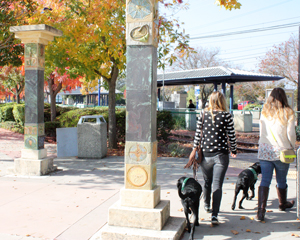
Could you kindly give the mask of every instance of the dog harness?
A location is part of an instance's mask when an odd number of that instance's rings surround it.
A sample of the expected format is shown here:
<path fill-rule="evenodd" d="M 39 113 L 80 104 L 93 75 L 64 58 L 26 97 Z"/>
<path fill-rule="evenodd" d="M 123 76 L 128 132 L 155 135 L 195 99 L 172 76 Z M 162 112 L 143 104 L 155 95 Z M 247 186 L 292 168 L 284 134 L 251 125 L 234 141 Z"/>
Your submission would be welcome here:
<path fill-rule="evenodd" d="M 251 170 L 254 175 L 254 179 L 257 180 L 257 175 L 256 171 L 252 168 L 247 168 L 250 170 Z"/>
<path fill-rule="evenodd" d="M 181 190 L 182 192 L 184 189 L 185 185 L 189 178 L 185 178 L 185 180 L 183 182 Z"/>

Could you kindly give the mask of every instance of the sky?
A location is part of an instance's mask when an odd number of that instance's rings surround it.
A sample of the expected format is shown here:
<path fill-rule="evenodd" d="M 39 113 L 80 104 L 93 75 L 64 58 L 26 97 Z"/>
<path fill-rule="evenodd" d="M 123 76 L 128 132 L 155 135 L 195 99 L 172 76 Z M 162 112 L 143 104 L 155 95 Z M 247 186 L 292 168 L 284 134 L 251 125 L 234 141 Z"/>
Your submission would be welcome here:
<path fill-rule="evenodd" d="M 219 57 L 223 60 L 231 61 L 234 64 L 240 66 L 243 70 L 256 71 L 258 70 L 259 57 L 263 57 L 272 47 L 288 40 L 292 33 L 299 37 L 300 15 L 300 0 L 238 0 L 242 5 L 240 9 L 229 11 L 214 4 L 215 0 L 183 0 L 184 3 L 189 3 L 189 10 L 181 10 L 175 13 L 174 17 L 185 23 L 183 26 L 185 33 L 190 35 L 190 46 L 194 47 L 215 48 L 219 48 L 220 52 Z M 217 34 L 227 34 L 227 36 L 215 37 L 211 37 Z M 246 31 L 249 33 L 239 34 L 235 34 L 241 31 Z M 252 31 L 259 28 L 262 31 L 256 32 Z M 273 28 L 273 30 L 267 30 L 266 28 Z M 229 36 L 228 33 L 234 33 Z"/>

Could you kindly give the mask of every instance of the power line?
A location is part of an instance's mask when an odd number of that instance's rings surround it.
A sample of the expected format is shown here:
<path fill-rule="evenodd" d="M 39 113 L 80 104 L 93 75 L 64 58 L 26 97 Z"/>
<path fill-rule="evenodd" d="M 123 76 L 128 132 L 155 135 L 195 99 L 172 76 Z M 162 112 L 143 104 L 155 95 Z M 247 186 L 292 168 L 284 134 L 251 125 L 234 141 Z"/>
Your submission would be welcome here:
<path fill-rule="evenodd" d="M 236 30 L 237 29 L 249 27 L 260 25 L 267 24 L 271 23 L 284 21 L 294 19 L 300 18 L 300 16 L 296 17 L 295 17 L 283 19 L 274 21 L 260 23 L 256 24 L 248 25 L 236 28 L 223 29 L 222 31 L 226 31 L 234 29 Z M 217 31 L 213 31 L 211 32 L 201 33 L 203 34 L 207 34 L 214 33 Z"/>
<path fill-rule="evenodd" d="M 253 13 L 257 13 L 257 12 L 265 10 L 279 5 L 284 4 L 293 0 L 287 0 L 287 1 L 276 4 L 269 6 L 267 6 L 267 7 L 256 10 L 243 14 L 237 16 L 222 20 L 222 22 L 224 22 L 237 18 L 245 16 Z M 215 22 L 214 22 L 210 24 L 202 25 L 197 26 L 199 27 L 206 27 L 217 24 L 221 24 L 219 23 L 221 22 L 217 21 Z"/>
<path fill-rule="evenodd" d="M 287 33 L 292 33 L 296 31 L 289 31 L 287 32 L 282 32 L 270 34 L 261 35 L 257 36 L 251 36 L 251 38 L 261 37 L 266 36 L 275 35 Z M 232 41 L 239 40 L 247 38 L 247 39 L 250 37 L 243 37 L 241 38 L 236 38 L 224 40 L 221 41 L 223 42 L 228 41 Z M 205 43 L 201 42 L 201 44 L 213 43 L 220 42 L 220 40 L 216 40 L 218 41 L 203 42 Z M 192 39 L 194 40 L 198 41 L 196 40 L 200 41 L 199 39 Z"/>
<path fill-rule="evenodd" d="M 235 57 L 231 58 L 226 58 L 221 60 L 226 61 L 235 59 L 233 60 L 235 61 L 246 59 L 249 59 L 259 57 L 264 55 L 264 53 L 261 54 L 257 54 L 259 55 L 255 54 L 256 55 L 258 56 L 248 57 L 248 55 L 245 59 L 244 56 Z"/>
<path fill-rule="evenodd" d="M 291 23 L 287 24 L 277 25 L 263 28 L 259 28 L 246 30 L 234 32 L 225 33 L 210 35 L 208 35 L 200 37 L 196 37 L 190 38 L 191 40 L 198 39 L 210 38 L 219 37 L 235 35 L 241 34 L 245 34 L 249 33 L 258 32 L 274 30 L 284 28 L 288 28 L 298 26 L 300 23 L 300 22 L 294 22 L 296 23 Z"/>

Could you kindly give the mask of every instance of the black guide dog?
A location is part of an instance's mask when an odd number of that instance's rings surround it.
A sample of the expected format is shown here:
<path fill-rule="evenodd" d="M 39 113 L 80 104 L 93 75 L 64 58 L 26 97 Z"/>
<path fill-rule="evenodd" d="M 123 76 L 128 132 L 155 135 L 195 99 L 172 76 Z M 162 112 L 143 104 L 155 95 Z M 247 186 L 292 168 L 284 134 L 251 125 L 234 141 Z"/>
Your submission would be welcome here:
<path fill-rule="evenodd" d="M 200 184 L 193 178 L 181 177 L 178 181 L 177 186 L 178 190 L 178 194 L 181 199 L 181 201 L 184 211 L 187 223 L 188 232 L 190 233 L 189 240 L 193 240 L 195 226 L 199 226 L 199 213 L 200 197 L 202 192 L 202 188 Z M 189 214 L 193 214 L 193 221 L 194 222 L 190 223 L 189 218 Z"/>
<path fill-rule="evenodd" d="M 261 173 L 261 169 L 260 164 L 258 161 L 251 166 L 247 169 L 243 170 L 238 176 L 237 183 L 236 181 L 234 200 L 231 208 L 234 210 L 236 205 L 236 201 L 237 195 L 238 195 L 240 190 L 243 190 L 243 196 L 239 203 L 239 209 L 245 209 L 242 207 L 242 203 L 244 199 L 250 200 L 255 197 L 254 188 L 255 184 L 257 180 L 257 176 Z M 252 193 L 252 194 L 249 198 L 248 192 L 249 188 L 251 189 Z"/>

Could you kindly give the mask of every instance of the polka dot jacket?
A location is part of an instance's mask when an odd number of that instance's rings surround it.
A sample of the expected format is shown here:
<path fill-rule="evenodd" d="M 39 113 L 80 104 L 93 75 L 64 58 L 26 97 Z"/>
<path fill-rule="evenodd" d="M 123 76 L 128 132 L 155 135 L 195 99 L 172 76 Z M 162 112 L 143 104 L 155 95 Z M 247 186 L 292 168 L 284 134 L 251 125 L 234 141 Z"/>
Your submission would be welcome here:
<path fill-rule="evenodd" d="M 237 146 L 233 120 L 231 114 L 227 112 L 223 111 L 214 111 L 214 122 L 212 121 L 212 117 L 210 112 L 204 111 L 203 134 L 203 140 L 201 141 L 201 135 L 202 121 L 203 111 L 197 121 L 197 126 L 194 141 L 194 149 L 199 145 L 199 142 L 201 142 L 201 147 L 203 151 L 204 156 L 209 157 L 222 153 L 228 154 L 230 149 L 233 154 L 236 154 L 237 149 L 236 148 Z M 228 139 L 229 137 L 230 147 L 228 145 Z"/>

